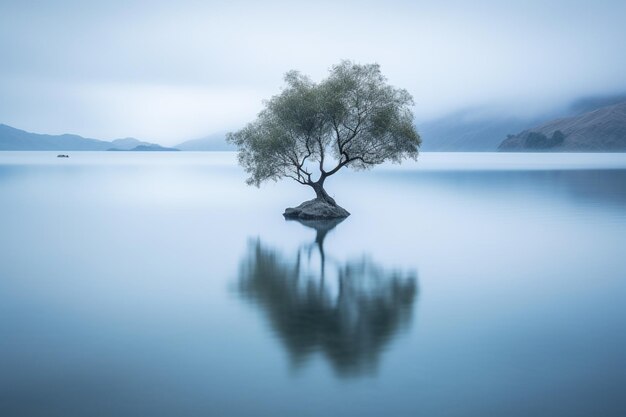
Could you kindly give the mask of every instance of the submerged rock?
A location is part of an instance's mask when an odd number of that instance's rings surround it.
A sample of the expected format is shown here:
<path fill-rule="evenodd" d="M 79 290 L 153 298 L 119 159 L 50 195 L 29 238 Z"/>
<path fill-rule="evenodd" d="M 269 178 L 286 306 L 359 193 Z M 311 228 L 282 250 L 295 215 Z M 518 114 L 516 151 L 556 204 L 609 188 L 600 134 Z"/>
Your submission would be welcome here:
<path fill-rule="evenodd" d="M 332 219 L 349 217 L 350 213 L 346 210 L 338 205 L 332 205 L 325 201 L 318 198 L 304 202 L 295 208 L 287 208 L 283 214 L 286 218 L 301 219 Z"/>

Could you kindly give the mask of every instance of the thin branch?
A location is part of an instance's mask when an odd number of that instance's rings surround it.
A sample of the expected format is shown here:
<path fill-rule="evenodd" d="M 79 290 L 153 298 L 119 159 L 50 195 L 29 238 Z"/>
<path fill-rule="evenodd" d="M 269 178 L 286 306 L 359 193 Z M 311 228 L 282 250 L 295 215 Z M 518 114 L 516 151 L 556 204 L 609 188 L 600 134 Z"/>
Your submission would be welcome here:
<path fill-rule="evenodd" d="M 322 143 L 321 136 L 317 136 L 317 140 L 320 151 L 320 153 L 319 168 L 322 175 L 322 177 L 325 173 L 324 168 L 324 162 L 325 156 L 324 147 Z"/>
<path fill-rule="evenodd" d="M 307 182 L 302 181 L 296 177 L 286 173 L 284 175 L 289 178 L 290 178 L 303 185 L 307 185 Z"/>

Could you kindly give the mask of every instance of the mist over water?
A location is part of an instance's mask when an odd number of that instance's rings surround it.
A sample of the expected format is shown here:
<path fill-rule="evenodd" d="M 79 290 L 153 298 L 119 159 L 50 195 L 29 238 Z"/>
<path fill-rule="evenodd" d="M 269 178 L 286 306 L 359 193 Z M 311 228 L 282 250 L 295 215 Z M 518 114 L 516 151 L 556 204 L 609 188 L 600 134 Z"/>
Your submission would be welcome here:
<path fill-rule="evenodd" d="M 312 197 L 310 190 L 289 181 L 248 188 L 232 153 L 126 154 L 75 152 L 65 161 L 48 152 L 3 152 L 0 161 L 0 415 L 15 416 L 239 416 L 243 415 L 442 416 L 623 416 L 626 412 L 625 334 L 626 258 L 626 159 L 623 154 L 423 154 L 418 163 L 338 175 L 327 182 L 328 192 L 353 215 L 337 225 L 284 221 L 281 211 Z"/>

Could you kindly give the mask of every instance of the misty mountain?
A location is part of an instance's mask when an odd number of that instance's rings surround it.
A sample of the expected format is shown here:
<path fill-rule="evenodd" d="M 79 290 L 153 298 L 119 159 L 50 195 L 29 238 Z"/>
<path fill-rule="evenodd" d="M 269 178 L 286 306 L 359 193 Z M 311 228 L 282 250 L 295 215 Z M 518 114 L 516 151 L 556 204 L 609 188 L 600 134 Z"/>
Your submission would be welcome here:
<path fill-rule="evenodd" d="M 605 152 L 626 151 L 626 100 L 618 104 L 610 105 L 575 116 L 553 120 L 530 129 L 525 130 L 516 135 L 511 135 L 500 144 L 498 151 L 574 151 Z"/>
<path fill-rule="evenodd" d="M 121 150 L 130 150 L 138 146 L 145 145 L 150 145 L 147 143 L 131 137 L 128 138 L 116 139 L 111 142 L 114 148 Z"/>
<path fill-rule="evenodd" d="M 107 151 L 137 151 L 142 152 L 163 151 L 180 151 L 180 149 L 174 148 L 165 147 L 155 144 L 142 144 L 129 149 L 124 149 L 112 148 Z"/>
<path fill-rule="evenodd" d="M 626 93 L 608 95 L 598 95 L 579 98 L 560 110 L 556 110 L 533 117 L 491 116 L 486 115 L 481 109 L 468 109 L 456 112 L 443 117 L 418 124 L 418 128 L 423 140 L 421 150 L 426 151 L 496 151 L 503 140 L 512 134 L 526 130 L 530 130 L 531 126 L 538 126 L 556 119 L 576 116 L 626 101 Z"/>
<path fill-rule="evenodd" d="M 87 151 L 92 150 L 106 150 L 112 147 L 113 143 L 94 139 L 84 138 L 80 136 L 68 134 L 58 135 L 37 134 L 28 132 L 2 124 L 0 124 L 0 150 L 83 150 Z"/>
<path fill-rule="evenodd" d="M 521 118 L 501 116 L 484 116 L 477 111 L 469 110 L 464 110 L 430 121 L 418 124 L 418 130 L 423 140 L 421 150 L 426 151 L 494 151 L 506 135 L 526 128 L 547 119 L 537 118 Z"/>
<path fill-rule="evenodd" d="M 584 97 L 574 101 L 569 108 L 569 114 L 563 116 L 574 116 L 589 112 L 604 107 L 626 102 L 626 93 L 612 95 Z"/>
<path fill-rule="evenodd" d="M 61 151 L 95 151 L 118 150 L 125 151 L 148 150 L 174 150 L 171 148 L 164 148 L 159 145 L 141 141 L 134 138 L 128 138 L 118 139 L 111 141 L 106 141 L 82 137 L 78 135 L 67 134 L 57 135 L 37 134 L 18 129 L 2 124 L 0 124 L 0 150 L 31 151 L 44 151 L 48 150 Z"/>
<path fill-rule="evenodd" d="M 177 145 L 176 148 L 186 151 L 235 151 L 236 147 L 227 143 L 225 139 L 226 133 L 217 133 L 205 137 L 186 141 Z"/>

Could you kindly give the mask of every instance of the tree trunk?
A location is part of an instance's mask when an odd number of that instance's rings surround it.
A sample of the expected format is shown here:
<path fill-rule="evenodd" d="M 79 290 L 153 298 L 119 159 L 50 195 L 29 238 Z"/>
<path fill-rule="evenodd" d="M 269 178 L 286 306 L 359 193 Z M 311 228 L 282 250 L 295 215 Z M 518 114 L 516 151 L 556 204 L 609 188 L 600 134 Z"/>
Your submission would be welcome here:
<path fill-rule="evenodd" d="M 331 206 L 335 206 L 337 205 L 334 199 L 328 195 L 323 186 L 323 180 L 320 180 L 320 181 L 313 183 L 308 184 L 313 188 L 316 194 L 316 198 L 325 202 L 331 205 Z"/>

